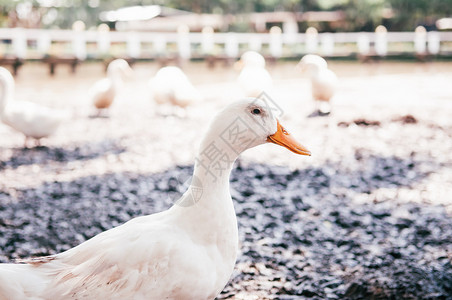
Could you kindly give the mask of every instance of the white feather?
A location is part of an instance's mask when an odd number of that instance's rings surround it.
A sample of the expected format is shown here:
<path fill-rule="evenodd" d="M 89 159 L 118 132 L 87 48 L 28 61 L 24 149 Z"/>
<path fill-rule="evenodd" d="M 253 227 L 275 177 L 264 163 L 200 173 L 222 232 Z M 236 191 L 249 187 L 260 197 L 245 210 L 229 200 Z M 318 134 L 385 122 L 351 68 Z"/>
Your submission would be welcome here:
<path fill-rule="evenodd" d="M 189 105 L 194 104 L 202 100 L 202 96 L 193 85 L 185 74 L 180 68 L 173 66 L 167 66 L 169 67 L 164 67 L 158 70 L 154 77 L 149 80 L 149 85 L 154 101 L 159 104 L 170 104 L 182 107 L 186 107 Z"/>
<path fill-rule="evenodd" d="M 133 72 L 128 63 L 123 59 L 116 59 L 109 63 L 107 70 L 107 77 L 100 80 L 94 83 L 89 92 L 90 98 L 96 108 L 100 109 L 104 109 L 110 107 L 119 93 L 122 89 L 124 84 L 124 78 L 131 77 Z"/>
<path fill-rule="evenodd" d="M 241 69 L 241 71 L 237 79 L 239 85 L 245 97 L 258 97 L 264 92 L 271 93 L 273 82 L 272 78 L 268 71 L 265 68 L 265 61 L 264 57 L 260 54 L 254 51 L 246 51 L 241 57 L 236 66 Z"/>
<path fill-rule="evenodd" d="M 303 57 L 300 61 L 298 65 L 302 71 L 307 73 L 311 81 L 312 95 L 314 100 L 319 101 L 329 101 L 333 97 L 336 92 L 338 84 L 338 79 L 335 73 L 329 69 L 326 60 L 317 55 L 309 54 Z"/>
<path fill-rule="evenodd" d="M 229 175 L 236 157 L 244 150 L 265 143 L 269 136 L 273 136 L 279 127 L 276 120 L 262 100 L 248 99 L 228 105 L 212 122 L 202 142 L 194 172 L 193 183 L 179 201 L 168 210 L 156 214 L 135 218 L 122 225 L 104 232 L 81 244 L 65 252 L 53 256 L 29 260 L 28 264 L 16 265 L 8 264 L 0 265 L 0 296 L 4 299 L 19 300 L 106 299 L 114 300 L 135 299 L 159 300 L 163 299 L 192 300 L 214 299 L 223 289 L 232 273 L 236 259 L 238 247 L 237 221 L 229 189 Z M 213 144 L 222 151 L 222 169 L 204 153 Z M 230 139 L 221 135 L 232 127 L 241 125 L 241 138 Z M 289 135 L 280 129 L 279 134 L 285 137 Z M 194 194 L 195 190 L 202 193 Z"/>
<path fill-rule="evenodd" d="M 26 101 L 19 101 L 14 99 L 14 80 L 9 71 L 2 67 L 0 67 L 0 84 L 2 87 L 2 93 L 0 103 L 0 118 L 2 122 L 16 130 L 21 132 L 27 137 L 38 139 L 49 136 L 56 131 L 61 122 L 71 117 L 71 113 L 65 110 L 50 108 Z"/>

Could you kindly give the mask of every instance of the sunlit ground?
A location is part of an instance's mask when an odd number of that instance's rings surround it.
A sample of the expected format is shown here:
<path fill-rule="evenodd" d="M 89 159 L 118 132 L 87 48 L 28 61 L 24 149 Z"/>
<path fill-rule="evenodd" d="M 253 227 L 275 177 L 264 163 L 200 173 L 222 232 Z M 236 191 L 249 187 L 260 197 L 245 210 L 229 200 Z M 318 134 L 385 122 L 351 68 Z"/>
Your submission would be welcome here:
<path fill-rule="evenodd" d="M 267 66 L 274 80 L 274 89 L 268 93 L 282 109 L 281 123 L 312 152 L 312 157 L 298 156 L 276 145 L 263 145 L 247 151 L 240 158 L 241 167 L 234 171 L 231 189 L 238 217 L 241 250 L 234 274 L 219 299 L 273 299 L 273 295 L 316 295 L 323 299 L 331 294 L 340 299 L 346 295 L 362 298 L 371 294 L 388 298 L 405 295 L 427 295 L 431 289 L 438 289 L 438 295 L 447 292 L 447 275 L 450 269 L 450 226 L 452 183 L 452 63 L 409 63 L 387 62 L 364 64 L 356 62 L 331 62 L 330 66 L 340 78 L 339 90 L 333 101 L 333 113 L 328 117 L 306 117 L 315 109 L 311 99 L 309 81 L 298 73 L 294 61 Z M 95 112 L 87 94 L 92 83 L 104 76 L 104 66 L 98 63 L 84 63 L 72 75 L 66 66 L 58 67 L 55 77 L 49 77 L 47 66 L 31 62 L 22 67 L 16 80 L 16 98 L 69 110 L 74 113 L 54 135 L 42 141 L 44 148 L 22 149 L 24 136 L 0 124 L 0 200 L 5 203 L 4 214 L 14 214 L 4 227 L 7 244 L 1 258 L 6 261 L 22 256 L 52 254 L 74 246 L 95 234 L 122 223 L 134 216 L 167 208 L 170 204 L 168 177 L 191 172 L 186 168 L 174 168 L 175 165 L 192 165 L 201 139 L 211 118 L 226 104 L 242 96 L 236 83 L 237 71 L 221 66 L 209 70 L 204 63 L 187 64 L 183 69 L 204 97 L 204 101 L 190 107 L 186 113 L 178 110 L 165 117 L 151 99 L 148 81 L 160 67 L 153 63 L 134 64 L 135 77 L 127 83 L 124 90 L 111 109 L 109 118 L 89 118 Z"/>
<path fill-rule="evenodd" d="M 69 179 L 78 176 L 92 175 L 118 171 L 151 172 L 159 171 L 176 164 L 192 164 L 199 142 L 211 118 L 224 105 L 241 97 L 241 92 L 236 83 L 238 72 L 231 67 L 224 67 L 220 64 L 211 70 L 203 63 L 186 64 L 183 69 L 204 97 L 204 101 L 189 108 L 186 117 L 164 117 L 155 113 L 158 109 L 151 99 L 148 82 L 160 66 L 155 63 L 140 63 L 134 65 L 135 77 L 127 83 L 119 99 L 113 105 L 108 119 L 87 118 L 95 112 L 88 96 L 88 89 L 95 81 L 104 76 L 104 66 L 99 63 L 85 63 L 80 65 L 75 74 L 71 74 L 67 66 L 58 66 L 54 77 L 49 77 L 47 66 L 39 63 L 29 63 L 22 67 L 16 80 L 16 98 L 35 102 L 72 111 L 75 115 L 62 125 L 55 135 L 43 140 L 43 144 L 49 147 L 75 148 L 99 143 L 127 144 L 127 150 L 118 155 L 99 154 L 92 159 L 53 166 L 44 173 L 40 169 L 47 166 L 25 165 L 16 170 L 22 176 L 11 178 L 6 170 L 0 173 L 0 185 L 9 188 L 39 184 L 43 181 Z M 274 89 L 269 93 L 284 111 L 282 118 L 285 126 L 314 153 L 311 158 L 299 157 L 271 145 L 262 146 L 244 153 L 243 158 L 273 164 L 286 164 L 294 168 L 321 163 L 326 160 L 342 160 L 342 156 L 333 149 L 326 147 L 331 139 L 342 139 L 344 148 L 350 147 L 350 154 L 357 143 L 380 143 L 378 150 L 385 154 L 408 155 L 412 149 L 407 145 L 385 145 L 379 134 L 389 135 L 391 131 L 374 132 L 364 131 L 337 133 L 337 123 L 358 118 L 377 120 L 389 119 L 397 115 L 413 114 L 417 117 L 438 125 L 449 120 L 452 109 L 452 63 L 437 62 L 421 63 L 386 62 L 363 64 L 356 62 L 332 62 L 329 67 L 340 77 L 339 91 L 333 100 L 334 112 L 330 118 L 307 118 L 314 108 L 311 98 L 309 81 L 295 70 L 295 62 L 285 62 L 267 66 L 274 80 Z M 0 143 L 3 158 L 11 156 L 13 149 L 23 146 L 23 136 L 4 125 L 0 125 L 0 133 L 3 137 Z M 422 143 L 422 136 L 408 137 Z M 110 160 L 119 160 L 111 165 Z"/>

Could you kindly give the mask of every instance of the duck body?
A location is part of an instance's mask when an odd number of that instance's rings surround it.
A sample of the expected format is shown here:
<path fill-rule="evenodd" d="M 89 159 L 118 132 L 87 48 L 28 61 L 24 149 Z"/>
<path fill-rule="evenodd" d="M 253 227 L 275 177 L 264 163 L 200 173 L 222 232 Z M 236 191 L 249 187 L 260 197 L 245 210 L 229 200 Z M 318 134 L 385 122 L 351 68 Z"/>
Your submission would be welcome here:
<path fill-rule="evenodd" d="M 311 76 L 311 81 L 312 95 L 315 101 L 330 101 L 336 92 L 337 88 L 338 81 L 337 77 L 335 73 L 328 69 L 321 69 Z"/>
<path fill-rule="evenodd" d="M 264 92 L 271 90 L 272 86 L 272 78 L 268 71 L 264 68 L 250 67 L 245 67 L 241 71 L 239 75 L 237 80 L 241 89 L 246 97 L 258 97 Z"/>
<path fill-rule="evenodd" d="M 190 227 L 195 233 L 187 235 L 187 228 L 182 227 L 187 221 L 190 225 L 193 221 L 180 218 L 180 212 L 174 213 L 174 209 L 153 215 L 136 218 L 120 226 L 100 234 L 80 245 L 60 254 L 34 261 L 29 264 L 15 264 L 3 265 L 0 269 L 0 298 L 16 300 L 86 299 L 214 299 L 226 284 L 235 264 L 238 237 L 236 229 L 229 232 L 221 228 L 237 228 L 235 224 L 219 224 L 220 220 L 208 231 L 215 230 L 215 235 L 210 237 L 209 233 L 198 228 Z M 236 241 L 230 248 L 222 249 L 221 239 L 232 239 Z M 192 241 L 191 236 L 198 236 L 199 240 Z"/>
<path fill-rule="evenodd" d="M 0 117 L 3 123 L 18 131 L 23 133 L 27 137 L 39 139 L 52 135 L 58 128 L 61 123 L 66 119 L 70 117 L 69 113 L 63 110 L 59 110 L 39 105 L 38 104 L 26 101 L 11 101 L 5 109 L 4 114 Z"/>
<path fill-rule="evenodd" d="M 156 299 L 213 299 L 222 291 L 233 271 L 237 255 L 238 245 L 237 221 L 229 189 L 229 177 L 234 161 L 240 153 L 249 148 L 268 142 L 272 142 L 288 148 L 295 153 L 309 155 L 309 152 L 292 140 L 289 134 L 282 127 L 262 100 L 250 99 L 234 103 L 225 108 L 212 122 L 202 142 L 195 164 L 192 183 L 180 199 L 168 210 L 158 213 L 133 219 L 122 225 L 104 232 L 71 249 L 56 255 L 28 260 L 25 264 L 0 264 L 0 299 L 17 300 L 104 299 Z M 240 127 L 241 138 L 222 134 L 235 125 Z M 221 152 L 217 161 L 212 160 L 212 145 Z"/>
<path fill-rule="evenodd" d="M 265 68 L 265 60 L 263 56 L 257 52 L 253 51 L 246 51 L 241 57 L 236 66 L 241 70 L 239 75 L 237 81 L 245 97 L 258 97 L 264 92 L 269 92 L 272 88 L 273 82 L 272 78 L 270 74 Z"/>
<path fill-rule="evenodd" d="M 24 134 L 26 138 L 33 138 L 39 141 L 39 139 L 46 137 L 54 133 L 62 122 L 70 117 L 71 115 L 68 111 L 46 107 L 32 102 L 15 100 L 14 97 L 14 79 L 9 71 L 2 67 L 0 67 L 0 84 L 2 88 L 2 93 L 0 97 L 0 119 L 3 123 Z"/>
<path fill-rule="evenodd" d="M 122 80 L 115 83 L 109 78 L 103 78 L 95 83 L 92 87 L 91 91 L 92 95 L 91 97 L 94 105 L 97 109 L 103 109 L 107 108 L 111 106 L 118 92 L 117 92 L 122 86 Z"/>
<path fill-rule="evenodd" d="M 318 55 L 308 54 L 301 59 L 298 65 L 301 69 L 303 73 L 304 71 L 310 79 L 311 83 L 311 90 L 312 96 L 318 107 L 320 113 L 328 114 L 331 110 L 330 101 L 336 93 L 338 84 L 338 79 L 335 73 L 329 69 L 326 60 L 319 56 Z"/>
<path fill-rule="evenodd" d="M 167 66 L 159 69 L 153 78 L 149 81 L 149 85 L 154 101 L 159 104 L 169 104 L 185 108 L 190 105 L 199 102 L 202 98 L 200 94 L 183 71 L 179 68 L 175 66 Z"/>
<path fill-rule="evenodd" d="M 90 97 L 94 105 L 98 109 L 105 109 L 110 107 L 114 101 L 118 94 L 122 90 L 124 83 L 124 79 L 132 76 L 132 70 L 127 62 L 123 59 L 116 59 L 109 63 L 107 70 L 107 77 L 100 80 L 94 83 L 90 90 Z"/>

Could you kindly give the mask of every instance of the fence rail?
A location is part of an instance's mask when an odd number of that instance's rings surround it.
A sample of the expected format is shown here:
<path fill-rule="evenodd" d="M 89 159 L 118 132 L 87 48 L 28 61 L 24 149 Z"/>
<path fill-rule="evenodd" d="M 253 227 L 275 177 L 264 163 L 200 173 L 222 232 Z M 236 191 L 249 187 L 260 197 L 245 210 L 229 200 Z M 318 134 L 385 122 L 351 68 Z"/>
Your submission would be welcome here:
<path fill-rule="evenodd" d="M 267 33 L 198 33 L 182 32 L 176 33 L 134 32 L 86 31 L 29 29 L 17 28 L 0 28 L 0 57 L 10 55 L 24 60 L 31 59 L 38 59 L 50 56 L 72 55 L 79 60 L 104 58 L 108 56 L 125 57 L 136 59 L 157 57 L 172 54 L 186 59 L 193 58 L 201 58 L 214 55 L 235 58 L 248 49 L 259 51 L 268 56 L 276 58 L 285 57 L 296 57 L 308 53 L 316 53 L 326 56 L 367 55 L 388 56 L 403 53 L 410 53 L 414 55 L 423 55 L 452 56 L 452 32 L 427 32 L 422 30 L 414 32 L 384 32 L 332 33 L 283 33 L 279 31 Z"/>

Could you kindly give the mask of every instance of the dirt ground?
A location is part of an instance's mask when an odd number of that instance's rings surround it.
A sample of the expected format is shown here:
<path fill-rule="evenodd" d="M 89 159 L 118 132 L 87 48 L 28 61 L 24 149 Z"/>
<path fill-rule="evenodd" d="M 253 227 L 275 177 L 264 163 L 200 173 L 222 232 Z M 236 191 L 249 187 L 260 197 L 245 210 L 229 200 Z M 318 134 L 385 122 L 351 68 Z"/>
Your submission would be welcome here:
<path fill-rule="evenodd" d="M 425 299 L 448 299 L 452 293 L 452 220 L 452 62 L 415 63 L 387 62 L 364 64 L 356 62 L 331 62 L 330 67 L 340 78 L 339 90 L 333 101 L 333 113 L 328 117 L 306 117 L 314 110 L 308 80 L 296 72 L 295 63 L 285 62 L 268 67 L 275 83 L 270 97 L 284 110 L 280 122 L 313 153 L 311 157 L 301 157 L 273 145 L 260 146 L 243 154 L 232 178 L 232 192 L 239 221 L 241 252 L 233 277 L 220 298 L 251 299 L 349 298 L 398 299 L 418 297 Z M 44 147 L 23 149 L 23 136 L 4 125 L 0 125 L 0 261 L 10 261 L 18 257 L 52 254 L 74 246 L 99 232 L 120 224 L 134 216 L 166 209 L 173 198 L 174 188 L 167 185 L 170 178 L 189 175 L 201 137 L 209 121 L 220 108 L 241 96 L 235 80 L 238 75 L 234 69 L 220 66 L 209 70 L 204 63 L 190 63 L 183 69 L 206 99 L 188 108 L 187 112 L 176 111 L 170 117 L 156 113 L 162 109 L 152 102 L 147 82 L 160 67 L 153 63 L 134 64 L 135 74 L 111 109 L 109 118 L 89 118 L 95 112 L 87 96 L 90 85 L 104 75 L 102 64 L 83 63 L 74 75 L 65 66 L 58 67 L 55 77 L 49 77 L 46 68 L 37 63 L 24 65 L 16 79 L 16 98 L 70 110 L 73 114 L 54 135 L 42 141 Z M 91 208 L 84 218 L 70 211 Z"/>
<path fill-rule="evenodd" d="M 202 102 L 190 108 L 186 118 L 156 116 L 156 105 L 152 102 L 147 83 L 159 68 L 156 64 L 147 63 L 134 65 L 135 78 L 128 83 L 117 102 L 113 106 L 108 119 L 88 119 L 94 112 L 88 97 L 88 90 L 92 83 L 104 75 L 104 65 L 93 63 L 82 64 L 74 76 L 65 66 L 58 67 L 56 76 L 49 78 L 47 67 L 37 64 L 25 64 L 16 80 L 16 99 L 28 100 L 54 107 L 67 109 L 73 112 L 73 118 L 64 123 L 55 135 L 43 141 L 45 146 L 69 149 L 89 149 L 95 157 L 80 163 L 76 161 L 56 169 L 43 172 L 31 163 L 13 171 L 21 178 L 17 180 L 4 171 L 0 174 L 2 188 L 12 188 L 39 184 L 51 180 L 68 180 L 78 176 L 93 175 L 119 171 L 152 172 L 161 171 L 176 164 L 189 164 L 193 162 L 199 140 L 212 116 L 226 104 L 242 96 L 235 80 L 238 74 L 234 69 L 218 67 L 212 70 L 202 63 L 190 64 L 183 69 L 206 99 Z M 418 118 L 430 119 L 439 126 L 450 119 L 452 92 L 450 85 L 452 77 L 452 63 L 391 63 L 363 64 L 351 62 L 333 62 L 330 67 L 340 77 L 340 88 L 334 100 L 334 114 L 329 120 L 332 124 L 357 118 L 381 119 L 403 114 L 415 113 Z M 268 67 L 274 79 L 273 99 L 283 108 L 282 122 L 315 154 L 310 160 L 301 159 L 274 147 L 266 146 L 250 150 L 244 155 L 244 159 L 256 159 L 262 162 L 277 164 L 283 163 L 296 167 L 322 163 L 324 159 L 341 159 L 336 155 L 329 155 L 331 150 L 324 147 L 326 140 L 334 138 L 336 129 L 332 125 L 327 129 L 310 131 L 309 127 L 325 122 L 305 117 L 313 111 L 309 82 L 299 74 L 291 62 Z M 10 158 L 15 150 L 23 145 L 23 136 L 0 124 L 2 159 Z M 128 150 L 113 158 L 105 153 L 94 153 L 105 149 L 104 143 L 117 144 L 128 143 Z M 350 147 L 357 143 L 352 140 L 344 140 Z M 118 163 L 113 164 L 107 159 L 118 159 Z M 353 138 L 341 135 L 340 139 Z M 36 179 L 36 171 L 41 175 Z"/>

